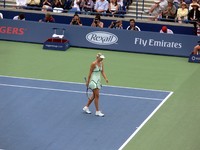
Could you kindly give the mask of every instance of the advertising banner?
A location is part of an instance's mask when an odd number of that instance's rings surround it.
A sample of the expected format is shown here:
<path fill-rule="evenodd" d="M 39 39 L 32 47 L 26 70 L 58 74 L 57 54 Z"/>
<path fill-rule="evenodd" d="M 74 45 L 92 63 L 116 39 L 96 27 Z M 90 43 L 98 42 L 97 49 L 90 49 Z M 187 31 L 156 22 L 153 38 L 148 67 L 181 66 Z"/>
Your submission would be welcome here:
<path fill-rule="evenodd" d="M 23 42 L 44 43 L 47 39 L 51 38 L 54 33 L 54 29 L 57 28 L 57 34 L 62 34 L 62 30 L 65 29 L 64 35 L 65 39 L 69 40 L 70 46 L 80 47 L 101 49 L 105 49 L 115 51 L 119 51 L 132 52 L 153 54 L 168 55 L 188 57 L 196 44 L 200 40 L 197 36 L 188 35 L 172 34 L 174 35 L 160 33 L 140 31 L 140 32 L 124 30 L 103 28 L 104 29 L 85 26 L 79 27 L 81 26 L 68 25 L 64 24 L 48 23 L 37 22 L 23 21 L 2 19 L 0 21 L 0 39 L 3 40 L 21 41 Z"/>

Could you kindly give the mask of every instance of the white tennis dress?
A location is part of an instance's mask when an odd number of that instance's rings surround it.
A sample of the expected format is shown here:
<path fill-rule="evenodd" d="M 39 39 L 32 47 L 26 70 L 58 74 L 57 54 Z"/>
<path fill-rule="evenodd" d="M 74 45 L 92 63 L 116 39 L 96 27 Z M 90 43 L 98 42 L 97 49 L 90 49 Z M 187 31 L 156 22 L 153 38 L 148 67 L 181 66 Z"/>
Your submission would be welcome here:
<path fill-rule="evenodd" d="M 93 90 L 99 88 L 97 89 L 101 89 L 101 77 L 102 65 L 101 63 L 100 68 L 97 64 L 93 71 L 91 75 L 89 86 L 89 88 L 91 88 Z"/>

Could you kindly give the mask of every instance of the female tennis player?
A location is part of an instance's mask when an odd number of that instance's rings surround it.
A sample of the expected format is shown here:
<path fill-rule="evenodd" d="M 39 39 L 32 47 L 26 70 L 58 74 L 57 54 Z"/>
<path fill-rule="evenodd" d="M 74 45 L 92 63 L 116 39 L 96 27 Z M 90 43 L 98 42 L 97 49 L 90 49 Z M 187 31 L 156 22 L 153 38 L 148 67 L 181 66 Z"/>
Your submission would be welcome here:
<path fill-rule="evenodd" d="M 86 113 L 91 114 L 91 110 L 90 112 L 89 107 L 93 100 L 95 105 L 96 111 L 95 115 L 98 116 L 103 117 L 104 115 L 99 109 L 99 91 L 101 88 L 101 73 L 103 77 L 105 80 L 107 84 L 108 82 L 108 80 L 104 71 L 104 67 L 103 60 L 105 57 L 103 54 L 99 53 L 98 53 L 96 57 L 96 60 L 91 64 L 89 73 L 88 78 L 86 82 L 86 86 L 90 88 L 93 92 L 92 96 L 88 99 L 88 101 L 86 105 L 83 109 Z"/>

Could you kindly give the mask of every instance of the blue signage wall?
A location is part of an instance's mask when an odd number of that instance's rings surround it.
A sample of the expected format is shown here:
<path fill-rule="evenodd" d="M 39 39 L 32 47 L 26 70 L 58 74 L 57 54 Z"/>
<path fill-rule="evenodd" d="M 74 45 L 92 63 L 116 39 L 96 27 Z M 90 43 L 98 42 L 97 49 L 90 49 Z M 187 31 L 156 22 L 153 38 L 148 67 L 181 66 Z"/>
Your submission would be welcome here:
<path fill-rule="evenodd" d="M 136 32 L 132 31 L 111 29 L 103 28 L 103 29 L 84 26 L 81 27 L 63 24 L 47 23 L 36 22 L 26 21 L 19 21 L 4 19 L 0 20 L 0 39 L 5 40 L 21 41 L 26 42 L 43 43 L 54 34 L 54 28 L 58 28 L 61 30 L 57 30 L 57 34 L 62 34 L 64 28 L 65 32 L 64 34 L 66 39 L 69 40 L 71 46 L 81 47 L 102 49 L 106 49 L 114 51 L 121 51 L 132 52 L 145 53 L 166 55 L 170 55 L 188 57 L 199 39 L 197 36 L 187 35 L 173 34 L 175 35 L 168 34 L 164 34 L 152 32 L 144 32 L 146 31 Z"/>

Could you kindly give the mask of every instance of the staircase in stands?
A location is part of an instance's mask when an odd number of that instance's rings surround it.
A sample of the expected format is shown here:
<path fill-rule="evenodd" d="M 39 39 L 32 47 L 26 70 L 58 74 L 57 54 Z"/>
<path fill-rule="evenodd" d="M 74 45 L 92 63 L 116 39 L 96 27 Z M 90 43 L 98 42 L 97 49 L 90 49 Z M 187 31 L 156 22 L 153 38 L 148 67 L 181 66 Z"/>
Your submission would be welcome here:
<path fill-rule="evenodd" d="M 149 17 L 149 16 L 146 12 L 145 14 L 145 10 L 149 10 L 152 5 L 154 2 L 154 0 L 134 0 L 130 6 L 129 5 L 129 9 L 128 9 L 126 14 L 125 17 L 127 17 L 139 19 L 144 19 Z M 144 6 L 143 4 L 144 2 Z"/>

